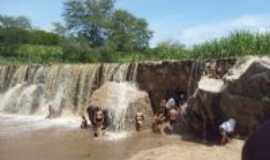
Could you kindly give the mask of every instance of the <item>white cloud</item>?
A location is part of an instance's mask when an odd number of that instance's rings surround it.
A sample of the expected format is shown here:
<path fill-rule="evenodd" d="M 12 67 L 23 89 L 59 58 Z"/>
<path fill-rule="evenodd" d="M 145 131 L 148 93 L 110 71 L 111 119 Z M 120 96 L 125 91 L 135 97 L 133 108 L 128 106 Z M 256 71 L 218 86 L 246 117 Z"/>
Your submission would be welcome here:
<path fill-rule="evenodd" d="M 214 23 L 202 24 L 182 28 L 172 29 L 170 31 L 169 27 L 166 33 L 162 30 L 159 34 L 158 28 L 154 28 L 155 32 L 155 36 L 152 42 L 153 46 L 154 45 L 160 41 L 168 40 L 168 39 L 172 40 L 179 41 L 189 46 L 196 44 L 201 43 L 208 40 L 213 40 L 213 39 L 225 36 L 232 32 L 236 30 L 244 30 L 254 32 L 265 32 L 270 31 L 270 15 L 257 15 L 253 16 L 242 16 L 234 19 L 226 20 Z"/>

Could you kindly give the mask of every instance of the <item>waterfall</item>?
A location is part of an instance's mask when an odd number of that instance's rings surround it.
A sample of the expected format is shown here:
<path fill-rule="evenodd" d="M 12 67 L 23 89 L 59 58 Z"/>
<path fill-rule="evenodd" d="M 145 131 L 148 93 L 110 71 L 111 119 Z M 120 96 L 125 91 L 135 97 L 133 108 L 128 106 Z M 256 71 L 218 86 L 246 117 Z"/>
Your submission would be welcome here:
<path fill-rule="evenodd" d="M 128 83 L 121 82 L 113 87 L 113 93 L 112 98 L 114 101 L 108 107 L 108 109 L 112 125 L 111 125 L 113 130 L 117 132 L 123 131 L 126 130 L 126 116 L 127 110 L 129 106 L 130 101 L 130 97 L 128 96 L 128 92 L 129 94 L 131 90 L 135 90 L 136 89 L 132 84 Z"/>
<path fill-rule="evenodd" d="M 16 100 L 20 93 L 22 89 L 23 85 L 21 84 L 17 84 L 17 85 L 9 89 L 6 93 L 1 96 L 1 100 L 2 98 L 0 105 L 0 111 L 7 110 L 8 108 L 12 109 L 15 105 L 16 107 Z"/>
<path fill-rule="evenodd" d="M 93 106 L 99 106 L 104 109 L 107 113 L 108 115 L 108 120 L 109 124 L 108 128 L 113 131 L 117 133 L 124 131 L 126 131 L 131 128 L 133 128 L 133 123 L 137 109 L 144 106 L 137 106 L 133 104 L 138 103 L 138 100 L 141 100 L 140 103 L 144 104 L 145 97 L 147 97 L 146 93 L 141 91 L 137 88 L 136 84 L 129 82 L 107 82 L 94 92 L 91 98 L 91 101 L 90 105 Z M 142 110 L 146 110 L 145 108 Z M 151 110 L 150 107 L 149 110 Z"/>
<path fill-rule="evenodd" d="M 197 87 L 198 89 L 198 83 L 202 75 L 204 69 L 204 65 L 201 63 L 197 62 L 193 62 L 191 67 L 191 71 L 188 84 L 187 91 L 188 96 L 191 96 L 194 92 Z"/>
<path fill-rule="evenodd" d="M 111 81 L 121 82 L 130 81 L 134 81 L 136 72 L 135 70 L 137 65 L 131 64 L 118 64 L 88 64 L 82 65 L 78 64 L 74 65 L 63 64 L 55 65 L 4 65 L 0 66 L 0 95 L 1 99 L 0 108 L 0 112 L 16 114 L 29 115 L 37 114 L 46 116 L 48 113 L 48 106 L 50 105 L 62 116 L 67 116 L 71 114 L 75 116 L 78 116 L 82 114 L 87 106 L 90 98 L 93 92 L 106 82 Z M 120 101 L 119 106 L 125 103 Z M 117 121 L 118 117 L 114 116 Z M 125 98 L 124 94 L 120 93 Z M 118 116 L 118 113 L 114 114 Z"/>

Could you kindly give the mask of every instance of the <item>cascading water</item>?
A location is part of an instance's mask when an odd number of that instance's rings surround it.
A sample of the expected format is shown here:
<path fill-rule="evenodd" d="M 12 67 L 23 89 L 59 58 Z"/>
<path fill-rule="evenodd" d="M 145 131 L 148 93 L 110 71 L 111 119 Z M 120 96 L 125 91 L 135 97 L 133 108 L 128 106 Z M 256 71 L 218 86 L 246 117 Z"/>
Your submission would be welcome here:
<path fill-rule="evenodd" d="M 121 138 L 127 136 L 128 130 L 134 128 L 134 122 L 135 115 L 138 110 L 147 111 L 146 107 L 150 110 L 150 102 L 145 99 L 145 97 L 148 97 L 148 94 L 140 90 L 136 87 L 135 83 L 129 82 L 107 82 L 95 91 L 91 97 L 90 102 L 90 106 L 98 106 L 102 108 L 107 112 L 108 118 L 108 128 L 109 138 L 116 139 Z M 149 105 L 144 105 L 148 103 Z"/>
<path fill-rule="evenodd" d="M 23 85 L 21 84 L 17 84 L 17 85 L 9 89 L 8 90 L 6 93 L 2 94 L 1 98 L 2 100 L 2 102 L 0 104 L 0 111 L 3 111 L 7 109 L 7 108 L 11 108 L 15 106 L 16 106 L 16 101 L 15 101 L 16 99 L 19 95 L 23 87 Z"/>
<path fill-rule="evenodd" d="M 114 101 L 111 101 L 109 106 L 107 107 L 108 109 L 111 121 L 111 126 L 113 130 L 113 131 L 118 132 L 124 131 L 127 129 L 126 124 L 126 114 L 129 106 L 130 100 L 129 93 L 133 91 L 131 90 L 136 90 L 135 86 L 133 84 L 125 82 L 121 82 L 118 84 L 114 85 L 113 89 L 112 90 L 112 100 Z"/>
<path fill-rule="evenodd" d="M 191 96 L 194 92 L 197 87 L 198 87 L 198 83 L 202 75 L 204 69 L 204 65 L 201 63 L 197 62 L 193 62 L 192 64 L 191 71 L 189 79 L 188 87 L 187 88 L 187 92 L 188 96 Z"/>
<path fill-rule="evenodd" d="M 93 92 L 95 90 L 100 87 L 104 83 L 110 81 L 124 82 L 128 80 L 132 81 L 135 73 L 137 72 L 132 70 L 137 68 L 135 67 L 131 67 L 131 64 L 91 64 L 87 65 L 32 65 L 10 66 L 0 66 L 0 96 L 2 100 L 0 104 L 0 112 L 16 114 L 31 115 L 40 115 L 47 116 L 48 112 L 48 106 L 51 105 L 56 112 L 63 117 L 68 116 L 71 114 L 74 116 L 82 114 L 89 102 L 89 99 Z M 120 113 L 116 113 L 114 117 L 115 121 L 120 121 L 118 115 Z M 126 95 L 123 93 L 118 93 L 123 95 L 123 101 Z M 120 101 L 119 104 L 120 105 L 125 103 Z"/>

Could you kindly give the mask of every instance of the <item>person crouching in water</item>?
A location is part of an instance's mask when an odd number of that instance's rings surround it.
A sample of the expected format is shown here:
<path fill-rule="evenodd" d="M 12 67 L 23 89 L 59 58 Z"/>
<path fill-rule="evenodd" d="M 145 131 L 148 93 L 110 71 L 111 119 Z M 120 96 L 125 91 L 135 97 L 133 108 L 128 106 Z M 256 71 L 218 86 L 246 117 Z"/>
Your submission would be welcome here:
<path fill-rule="evenodd" d="M 154 115 L 154 119 L 152 125 L 152 129 L 153 133 L 160 133 L 158 134 L 162 133 L 162 125 L 165 121 L 166 119 L 164 115 L 164 112 L 161 110 Z"/>
<path fill-rule="evenodd" d="M 236 121 L 232 118 L 228 119 L 230 120 L 223 122 L 224 123 L 220 124 L 219 129 L 221 137 L 220 141 L 220 145 L 224 145 L 229 142 L 234 133 L 235 128 L 236 124 Z"/>
<path fill-rule="evenodd" d="M 93 123 L 94 131 L 94 136 L 97 137 L 98 137 L 104 134 L 105 126 L 105 115 L 103 111 L 100 107 L 98 107 L 95 112 L 94 115 L 94 125 Z"/>
<path fill-rule="evenodd" d="M 140 131 L 142 128 L 144 120 L 144 114 L 142 112 L 138 111 L 136 114 L 135 119 L 135 124 L 136 122 L 135 128 L 136 126 L 136 131 Z"/>
<path fill-rule="evenodd" d="M 158 113 L 157 111 L 154 115 L 152 126 L 152 129 L 153 133 L 160 133 L 158 134 L 162 133 L 162 125 L 166 120 L 166 115 L 168 115 L 168 111 L 166 109 L 166 103 L 167 103 L 165 98 L 163 98 L 160 103 L 160 104 L 159 108 L 160 106 Z"/>

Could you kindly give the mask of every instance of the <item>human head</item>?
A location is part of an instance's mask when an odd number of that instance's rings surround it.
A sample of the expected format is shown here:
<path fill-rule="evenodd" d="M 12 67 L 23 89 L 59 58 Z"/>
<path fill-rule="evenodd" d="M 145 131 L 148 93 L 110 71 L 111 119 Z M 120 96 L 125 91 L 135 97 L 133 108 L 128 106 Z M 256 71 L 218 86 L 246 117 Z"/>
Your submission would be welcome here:
<path fill-rule="evenodd" d="M 176 104 L 176 103 L 174 99 L 172 98 L 170 98 L 167 103 L 166 106 L 166 108 L 171 108 L 177 105 Z"/>
<path fill-rule="evenodd" d="M 83 115 L 82 114 L 82 119 L 85 120 L 86 120 L 85 116 Z"/>

